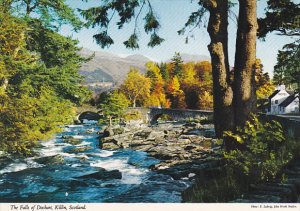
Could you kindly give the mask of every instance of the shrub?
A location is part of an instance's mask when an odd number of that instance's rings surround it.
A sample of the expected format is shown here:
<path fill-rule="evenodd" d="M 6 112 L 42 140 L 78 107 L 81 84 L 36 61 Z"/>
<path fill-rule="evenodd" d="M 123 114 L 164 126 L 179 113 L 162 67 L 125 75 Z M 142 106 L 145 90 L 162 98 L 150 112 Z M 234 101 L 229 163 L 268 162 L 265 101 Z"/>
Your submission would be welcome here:
<path fill-rule="evenodd" d="M 283 166 L 289 162 L 292 158 L 292 150 L 284 136 L 282 126 L 277 121 L 265 122 L 260 121 L 254 114 L 251 119 L 246 122 L 245 128 L 238 128 L 236 133 L 226 131 L 225 136 L 231 140 L 239 143 L 241 147 L 238 149 L 234 149 L 224 153 L 224 155 L 227 160 L 228 167 L 232 169 L 234 173 L 245 179 L 247 183 L 261 181 L 266 181 L 274 179 Z"/>

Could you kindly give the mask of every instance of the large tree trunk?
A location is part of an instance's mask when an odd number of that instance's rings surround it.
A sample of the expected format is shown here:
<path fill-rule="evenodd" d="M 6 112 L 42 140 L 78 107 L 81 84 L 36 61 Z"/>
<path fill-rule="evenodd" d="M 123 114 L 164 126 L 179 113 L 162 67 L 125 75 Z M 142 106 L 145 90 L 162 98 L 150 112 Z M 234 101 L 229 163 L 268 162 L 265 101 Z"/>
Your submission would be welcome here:
<path fill-rule="evenodd" d="M 243 126 L 248 119 L 251 113 L 256 111 L 256 105 L 255 82 L 255 70 L 256 52 L 257 26 L 257 5 L 256 0 L 239 0 L 239 14 L 237 34 L 236 43 L 236 47 L 234 77 L 234 98 L 235 126 Z"/>
<path fill-rule="evenodd" d="M 210 0 L 205 7 L 209 10 L 210 16 L 207 30 L 211 38 L 211 42 L 208 47 L 211 57 L 213 80 L 214 111 L 214 122 L 216 134 L 218 138 L 222 138 L 224 131 L 228 130 L 232 130 L 234 127 L 234 120 L 232 104 L 233 94 L 230 82 L 230 73 L 228 57 L 228 0 Z"/>

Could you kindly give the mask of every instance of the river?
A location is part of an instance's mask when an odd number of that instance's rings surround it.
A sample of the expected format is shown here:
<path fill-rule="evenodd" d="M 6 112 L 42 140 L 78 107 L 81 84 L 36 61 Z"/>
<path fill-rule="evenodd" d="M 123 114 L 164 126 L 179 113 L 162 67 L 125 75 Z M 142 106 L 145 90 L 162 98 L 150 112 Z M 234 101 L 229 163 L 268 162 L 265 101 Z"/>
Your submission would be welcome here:
<path fill-rule="evenodd" d="M 0 159 L 0 202 L 38 202 L 57 203 L 61 202 L 70 203 L 78 202 L 85 203 L 115 202 L 130 203 L 149 202 L 153 203 L 160 202 L 182 202 L 181 192 L 191 185 L 190 180 L 175 180 L 168 175 L 156 173 L 149 169 L 150 166 L 160 161 L 148 156 L 143 152 L 126 149 L 122 149 L 114 151 L 101 150 L 98 146 L 99 135 L 96 133 L 101 128 L 94 122 L 87 121 L 83 124 L 79 125 L 67 125 L 62 127 L 63 131 L 50 140 L 42 142 L 42 145 L 36 151 L 37 156 L 28 158 L 20 158 Z M 116 170 L 120 171 L 122 175 L 122 179 L 97 179 L 84 176 L 97 172 L 102 169 L 109 171 Z M 46 158 L 51 158 L 56 155 L 60 155 L 64 162 L 53 163 L 49 162 L 38 162 Z M 77 145 L 73 145 L 64 141 L 63 136 L 71 136 L 79 141 Z M 83 152 L 76 151 L 76 148 L 81 148 L 89 146 L 89 149 Z"/>

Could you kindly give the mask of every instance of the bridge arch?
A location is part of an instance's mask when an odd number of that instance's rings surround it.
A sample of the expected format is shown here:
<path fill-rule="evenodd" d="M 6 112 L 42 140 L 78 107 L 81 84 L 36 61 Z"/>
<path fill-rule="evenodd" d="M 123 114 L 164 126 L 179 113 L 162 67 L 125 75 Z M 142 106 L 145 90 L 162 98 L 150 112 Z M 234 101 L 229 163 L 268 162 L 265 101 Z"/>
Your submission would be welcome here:
<path fill-rule="evenodd" d="M 93 111 L 85 111 L 79 114 L 77 119 L 81 122 L 86 119 L 87 120 L 93 120 L 98 121 L 101 117 L 102 116 L 98 113 Z"/>
<path fill-rule="evenodd" d="M 166 117 L 170 120 L 176 120 L 176 116 L 174 119 L 174 116 L 167 114 L 163 113 L 159 113 L 157 114 L 150 119 L 151 122 L 156 123 L 157 123 L 160 118 L 165 116 L 166 114 Z"/>

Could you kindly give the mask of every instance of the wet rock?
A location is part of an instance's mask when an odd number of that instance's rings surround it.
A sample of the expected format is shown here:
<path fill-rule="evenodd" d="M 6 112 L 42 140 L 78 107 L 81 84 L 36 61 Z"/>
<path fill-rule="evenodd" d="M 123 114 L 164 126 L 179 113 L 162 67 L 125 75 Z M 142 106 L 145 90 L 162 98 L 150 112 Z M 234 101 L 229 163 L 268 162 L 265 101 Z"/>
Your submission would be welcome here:
<path fill-rule="evenodd" d="M 69 135 L 64 135 L 60 138 L 65 139 L 70 139 L 74 137 L 70 135 Z"/>
<path fill-rule="evenodd" d="M 103 137 L 109 137 L 114 136 L 114 133 L 111 127 L 106 128 L 103 132 Z"/>
<path fill-rule="evenodd" d="M 90 146 L 83 146 L 81 147 L 77 147 L 73 148 L 68 151 L 70 153 L 79 153 L 87 151 L 92 149 L 92 147 Z"/>
<path fill-rule="evenodd" d="M 114 135 L 117 135 L 122 134 L 126 131 L 125 130 L 123 127 L 119 127 L 117 128 L 113 128 L 112 130 Z"/>
<path fill-rule="evenodd" d="M 0 159 L 4 159 L 8 157 L 9 155 L 9 154 L 3 151 L 0 151 Z"/>
<path fill-rule="evenodd" d="M 83 132 L 77 133 L 80 134 L 91 134 L 95 132 L 95 130 L 93 129 L 89 129 Z"/>
<path fill-rule="evenodd" d="M 35 159 L 36 162 L 42 164 L 47 165 L 62 164 L 65 162 L 64 157 L 61 155 L 53 155 L 55 156 L 51 156 L 39 158 Z"/>
<path fill-rule="evenodd" d="M 68 138 L 63 140 L 65 141 L 63 142 L 68 143 L 73 145 L 77 145 L 82 143 L 82 140 L 73 138 Z"/>
<path fill-rule="evenodd" d="M 202 138 L 204 139 L 200 142 L 200 146 L 204 147 L 205 148 L 212 148 L 213 144 L 212 140 L 213 142 L 213 139 L 209 138 Z"/>
<path fill-rule="evenodd" d="M 179 145 L 187 145 L 191 143 L 191 140 L 189 139 L 178 139 L 178 141 L 177 141 Z"/>
<path fill-rule="evenodd" d="M 78 187 L 88 187 L 89 185 L 83 181 L 77 180 L 78 179 L 73 179 L 69 181 L 68 186 L 72 189 L 76 189 Z"/>
<path fill-rule="evenodd" d="M 105 180 L 118 179 L 122 179 L 122 175 L 120 171 L 116 170 L 108 171 L 102 168 L 99 168 L 101 169 L 97 172 L 85 175 L 78 177 L 76 178 L 83 178 L 85 179 L 89 178 L 99 180 Z"/>
<path fill-rule="evenodd" d="M 181 160 L 177 161 L 173 161 L 163 162 L 159 164 L 157 164 L 151 167 L 152 170 L 155 170 L 161 173 L 167 174 L 172 176 L 174 179 L 178 179 L 182 178 L 187 177 L 192 174 L 193 175 L 201 176 L 206 174 L 208 178 L 212 176 L 219 175 L 222 170 L 220 161 L 216 161 L 198 160 L 194 161 L 190 160 L 191 161 L 185 160 Z"/>
<path fill-rule="evenodd" d="M 147 139 L 150 134 L 152 131 L 151 129 L 147 129 L 145 130 L 139 131 L 135 133 L 134 132 L 134 137 L 132 138 L 136 139 L 137 137 L 143 139 Z"/>
<path fill-rule="evenodd" d="M 148 140 L 153 140 L 153 141 L 160 137 L 164 137 L 165 134 L 164 131 L 151 131 L 147 137 L 145 138 Z"/>
<path fill-rule="evenodd" d="M 115 149 L 119 149 L 120 147 L 116 144 L 109 142 L 107 143 L 102 143 L 101 145 L 101 149 L 108 149 L 112 150 Z"/>

